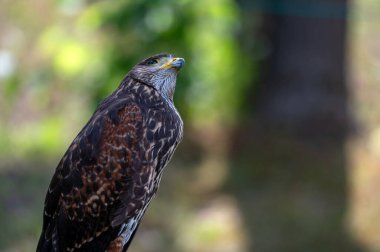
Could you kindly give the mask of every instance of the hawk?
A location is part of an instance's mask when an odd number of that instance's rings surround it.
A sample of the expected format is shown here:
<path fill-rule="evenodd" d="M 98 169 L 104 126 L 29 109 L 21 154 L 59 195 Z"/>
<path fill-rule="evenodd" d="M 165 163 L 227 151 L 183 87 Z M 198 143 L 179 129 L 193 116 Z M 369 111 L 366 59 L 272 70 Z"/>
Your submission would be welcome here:
<path fill-rule="evenodd" d="M 37 252 L 54 251 L 106 251 L 113 252 L 127 250 L 147 207 L 158 188 L 164 168 L 172 156 L 183 135 L 183 122 L 173 103 L 173 96 L 176 84 L 176 78 L 185 61 L 170 54 L 158 54 L 144 60 L 132 68 L 115 91 L 100 104 L 88 122 L 73 141 L 58 165 L 49 187 L 45 200 L 42 231 L 37 248 Z"/>

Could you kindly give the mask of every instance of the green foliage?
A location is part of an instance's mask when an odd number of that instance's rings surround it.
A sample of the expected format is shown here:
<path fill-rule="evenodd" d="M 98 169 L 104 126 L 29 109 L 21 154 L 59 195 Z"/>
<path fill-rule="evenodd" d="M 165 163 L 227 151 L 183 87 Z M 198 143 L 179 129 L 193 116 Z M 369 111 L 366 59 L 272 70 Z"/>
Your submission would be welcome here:
<path fill-rule="evenodd" d="M 17 149 L 26 155 L 34 153 L 36 149 L 43 153 L 62 153 L 61 148 L 69 142 L 73 134 L 66 135 L 68 114 L 74 113 L 81 119 L 70 123 L 74 129 L 79 129 L 86 121 L 86 116 L 94 110 L 99 102 L 114 90 L 131 67 L 145 57 L 162 52 L 170 52 L 186 59 L 186 66 L 179 77 L 175 101 L 188 125 L 200 125 L 221 122 L 233 122 L 238 114 L 237 109 L 240 103 L 240 96 L 245 89 L 248 75 L 249 62 L 240 49 L 235 36 L 241 27 L 238 7 L 233 0 L 206 1 L 172 0 L 148 1 L 94 1 L 88 4 L 81 1 L 60 0 L 50 7 L 48 17 L 37 19 L 34 31 L 22 30 L 25 40 L 32 39 L 29 43 L 22 42 L 20 57 L 31 55 L 30 64 L 17 64 L 19 70 L 6 78 L 1 97 L 9 101 L 1 119 L 1 127 L 12 136 L 8 138 L 0 137 L 0 145 L 5 149 L 12 150 Z M 28 114 L 28 118 L 23 117 L 15 125 L 12 119 L 15 113 Z M 21 19 L 13 18 L 27 27 L 29 18 Z M 71 102 L 79 106 L 72 107 Z M 6 151 L 1 154 L 8 155 Z"/>

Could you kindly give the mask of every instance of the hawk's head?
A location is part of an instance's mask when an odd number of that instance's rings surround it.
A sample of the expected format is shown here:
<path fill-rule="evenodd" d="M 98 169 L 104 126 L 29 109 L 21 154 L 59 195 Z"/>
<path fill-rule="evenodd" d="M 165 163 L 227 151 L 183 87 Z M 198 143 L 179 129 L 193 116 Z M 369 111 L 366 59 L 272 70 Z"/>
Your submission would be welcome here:
<path fill-rule="evenodd" d="M 185 62 L 183 58 L 177 58 L 170 54 L 163 53 L 148 58 L 144 60 L 138 64 L 130 71 L 129 75 L 133 78 L 137 80 L 153 87 L 157 90 L 164 96 L 171 99 L 173 98 L 176 82 L 176 78 L 179 71 L 183 66 Z"/>

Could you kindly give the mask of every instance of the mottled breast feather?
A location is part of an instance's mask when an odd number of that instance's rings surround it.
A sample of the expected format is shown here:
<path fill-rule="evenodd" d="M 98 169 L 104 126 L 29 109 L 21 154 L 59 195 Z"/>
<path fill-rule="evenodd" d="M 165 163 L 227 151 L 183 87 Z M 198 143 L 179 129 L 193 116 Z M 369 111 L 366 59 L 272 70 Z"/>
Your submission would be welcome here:
<path fill-rule="evenodd" d="M 120 251 L 128 245 L 147 206 L 157 190 L 163 169 L 173 154 L 175 149 L 182 137 L 182 121 L 172 102 L 163 97 L 153 88 L 143 83 L 139 83 L 127 76 L 118 89 L 101 103 L 90 120 L 74 140 L 64 155 L 57 168 L 49 187 L 45 202 L 43 229 L 38 246 L 37 251 Z"/>

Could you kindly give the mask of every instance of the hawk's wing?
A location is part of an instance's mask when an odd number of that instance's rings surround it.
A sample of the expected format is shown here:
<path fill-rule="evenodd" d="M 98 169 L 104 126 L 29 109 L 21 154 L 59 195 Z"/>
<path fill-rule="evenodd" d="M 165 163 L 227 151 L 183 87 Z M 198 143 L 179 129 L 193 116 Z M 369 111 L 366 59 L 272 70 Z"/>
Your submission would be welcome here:
<path fill-rule="evenodd" d="M 107 244 L 117 236 L 122 223 L 132 216 L 142 211 L 148 200 L 152 183 L 152 174 L 155 169 L 150 151 L 154 145 L 150 145 L 145 135 L 143 113 L 141 109 L 136 104 L 123 100 L 112 105 L 105 111 L 96 112 L 88 123 L 72 143 L 59 164 L 51 182 L 45 201 L 43 231 L 36 251 L 64 251 L 81 247 L 81 250 L 98 251 L 105 251 Z"/>

